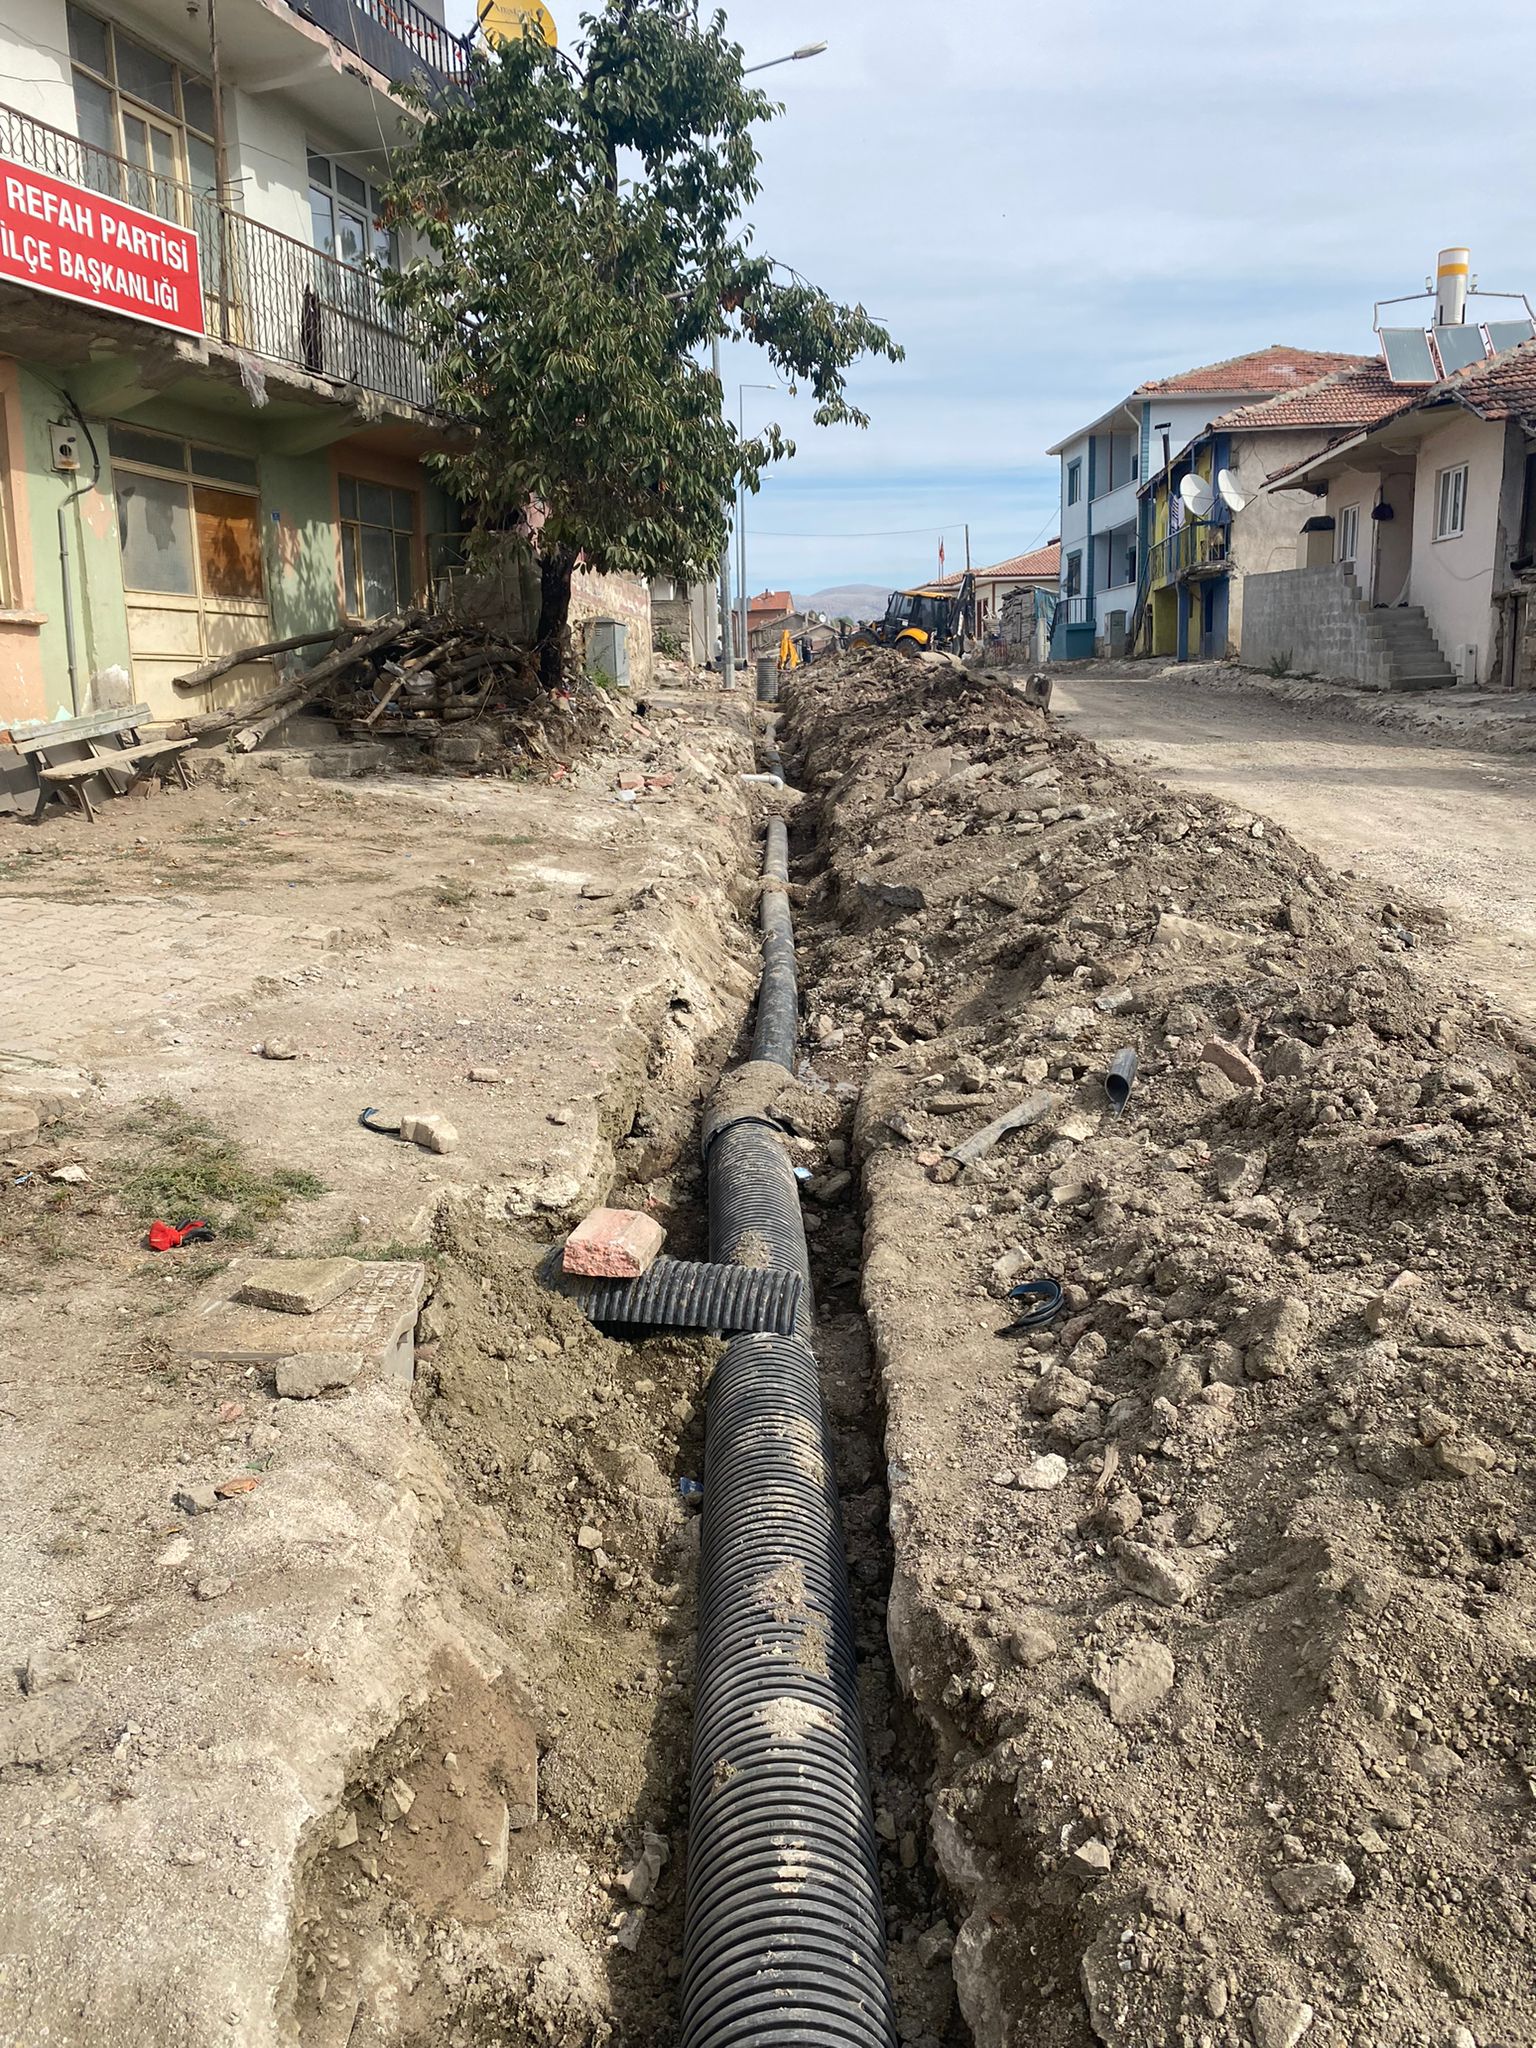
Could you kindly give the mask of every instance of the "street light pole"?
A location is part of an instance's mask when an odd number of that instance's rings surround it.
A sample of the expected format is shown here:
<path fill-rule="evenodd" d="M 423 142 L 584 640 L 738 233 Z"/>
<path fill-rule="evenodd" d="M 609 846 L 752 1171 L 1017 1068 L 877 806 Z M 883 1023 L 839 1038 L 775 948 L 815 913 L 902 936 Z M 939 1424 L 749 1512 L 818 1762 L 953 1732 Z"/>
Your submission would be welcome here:
<path fill-rule="evenodd" d="M 724 689 L 735 689 L 735 637 L 731 595 L 730 538 L 728 533 L 720 564 L 720 589 L 722 684 Z M 823 53 L 828 45 L 823 42 L 800 47 L 787 56 L 743 69 L 743 76 L 785 63 L 803 61 Z M 749 613 L 745 579 L 745 555 L 743 542 L 742 557 L 742 636 L 744 653 L 750 657 Z M 721 369 L 719 340 L 717 336 L 712 343 L 712 366 L 717 382 L 721 384 L 722 406 L 725 400 Z M 738 488 L 738 524 L 744 520 L 744 491 Z M 738 442 L 741 435 L 741 403 L 739 394 L 738 423 Z"/>
<path fill-rule="evenodd" d="M 744 68 L 741 75 L 745 76 L 787 63 L 803 61 L 825 52 L 828 46 L 826 41 L 814 44 L 803 46 L 783 57 Z"/>

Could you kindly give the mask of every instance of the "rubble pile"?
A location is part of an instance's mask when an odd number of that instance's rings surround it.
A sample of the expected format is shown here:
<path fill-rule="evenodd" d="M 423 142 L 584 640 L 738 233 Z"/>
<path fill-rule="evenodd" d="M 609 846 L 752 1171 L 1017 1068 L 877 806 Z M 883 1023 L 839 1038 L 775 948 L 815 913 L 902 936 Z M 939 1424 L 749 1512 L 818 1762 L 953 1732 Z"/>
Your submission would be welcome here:
<path fill-rule="evenodd" d="M 1531 1382 L 1536 1363 L 1532 1042 L 1482 997 L 1433 978 L 1439 914 L 1361 900 L 1271 823 L 1122 771 L 1025 702 L 1020 682 L 877 653 L 818 665 L 797 680 L 788 710 L 791 775 L 818 800 L 821 932 L 801 969 L 818 1077 L 862 1088 L 854 1148 L 866 1214 L 863 1294 L 882 1373 L 896 1558 L 888 1625 L 899 1674 L 935 1737 L 930 1850 L 956 1897 L 956 1985 L 976 2042 L 1231 2048 L 1513 2048 L 1536 2010 L 1536 1718 Z M 1103 1079 L 1123 1047 L 1140 1056 L 1128 1101 L 1115 1115 Z M 1062 1311 L 1043 1323 L 1014 1289 L 1059 1282 Z M 957 1162 L 959 1145 L 1028 1103 L 1030 1113 Z"/>

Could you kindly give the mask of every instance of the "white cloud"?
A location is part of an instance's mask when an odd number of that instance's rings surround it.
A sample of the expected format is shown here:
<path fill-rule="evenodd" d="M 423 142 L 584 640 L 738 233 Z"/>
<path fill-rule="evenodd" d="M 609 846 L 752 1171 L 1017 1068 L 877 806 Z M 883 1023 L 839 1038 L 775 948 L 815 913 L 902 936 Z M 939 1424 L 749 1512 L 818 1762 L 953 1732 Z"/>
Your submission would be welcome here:
<path fill-rule="evenodd" d="M 1453 23 L 1435 0 L 1234 0 L 1218 15 L 1178 15 L 1129 0 L 1087 0 L 1056 10 L 985 0 L 726 0 L 730 28 L 755 62 L 825 38 L 827 55 L 762 74 L 787 111 L 761 135 L 763 193 L 754 211 L 759 243 L 834 293 L 882 315 L 909 350 L 905 366 L 860 371 L 855 392 L 875 417 L 869 434 L 806 428 L 809 407 L 787 403 L 782 418 L 802 450 L 751 509 L 762 529 L 850 535 L 841 542 L 765 538 L 753 548 L 753 582 L 807 583 L 932 573 L 926 541 L 858 532 L 933 526 L 970 515 L 979 561 L 1026 546 L 1048 514 L 1057 485 L 1044 449 L 1143 379 L 1278 341 L 1368 350 L 1373 300 L 1418 288 L 1443 242 L 1468 241 L 1483 282 L 1512 290 L 1536 287 L 1528 195 L 1536 184 L 1536 139 L 1517 84 L 1536 60 L 1536 13 L 1527 0 L 1480 0 L 1477 48 L 1498 53 L 1497 71 L 1460 53 Z M 754 351 L 731 351 L 729 385 L 767 375 Z M 550 0 L 567 40 L 579 9 Z"/>

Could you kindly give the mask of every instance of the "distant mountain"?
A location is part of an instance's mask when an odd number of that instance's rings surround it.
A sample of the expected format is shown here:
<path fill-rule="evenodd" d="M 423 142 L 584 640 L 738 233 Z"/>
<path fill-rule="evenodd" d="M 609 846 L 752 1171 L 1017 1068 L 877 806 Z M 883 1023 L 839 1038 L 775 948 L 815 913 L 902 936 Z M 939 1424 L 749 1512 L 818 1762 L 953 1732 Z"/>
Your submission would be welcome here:
<path fill-rule="evenodd" d="M 860 622 L 883 616 L 891 587 L 871 584 L 852 584 L 827 588 L 806 596 L 796 596 L 796 609 L 817 611 L 832 619 L 845 616 Z"/>

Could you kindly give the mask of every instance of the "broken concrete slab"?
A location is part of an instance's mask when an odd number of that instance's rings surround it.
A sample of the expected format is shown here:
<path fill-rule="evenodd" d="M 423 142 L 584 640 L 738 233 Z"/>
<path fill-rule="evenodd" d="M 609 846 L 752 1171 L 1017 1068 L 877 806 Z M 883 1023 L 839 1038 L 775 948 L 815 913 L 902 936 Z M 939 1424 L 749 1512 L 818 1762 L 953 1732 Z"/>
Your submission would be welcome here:
<path fill-rule="evenodd" d="M 332 1303 L 355 1282 L 360 1269 L 357 1260 L 339 1257 L 318 1260 L 274 1259 L 255 1262 L 249 1269 L 236 1298 L 243 1304 L 288 1314 L 310 1316 Z"/>
<path fill-rule="evenodd" d="M 0 1070 L 0 1104 L 15 1104 L 32 1110 L 43 1125 L 58 1121 L 96 1093 L 95 1085 L 87 1075 L 74 1068 L 41 1068 L 30 1070 L 13 1067 Z"/>
<path fill-rule="evenodd" d="M 359 1262 L 354 1284 L 330 1304 L 303 1318 L 245 1305 L 238 1296 L 257 1261 L 235 1261 L 209 1288 L 191 1310 L 173 1325 L 168 1338 L 175 1355 L 192 1360 L 256 1364 L 272 1367 L 299 1356 L 351 1355 L 409 1383 L 414 1373 L 414 1330 L 425 1283 L 425 1269 L 416 1262 Z"/>
<path fill-rule="evenodd" d="M 408 1114 L 401 1119 L 400 1135 L 403 1140 L 439 1154 L 447 1154 L 456 1149 L 460 1141 L 456 1127 L 442 1114 Z"/>
<path fill-rule="evenodd" d="M 20 1696 L 0 1708 L 0 1770 L 11 1767 L 44 1768 L 83 1740 L 97 1721 L 101 1706 L 94 1693 L 79 1683 L 66 1683 L 36 1695 Z"/>
<path fill-rule="evenodd" d="M 12 1100 L 0 1100 L 0 1145 L 29 1145 L 37 1141 L 40 1121 L 37 1111 L 24 1102 Z"/>
<path fill-rule="evenodd" d="M 279 1361 L 275 1370 L 276 1393 L 288 1399 L 312 1399 L 349 1390 L 363 1369 L 365 1361 L 361 1354 L 350 1352 L 299 1354 Z"/>

